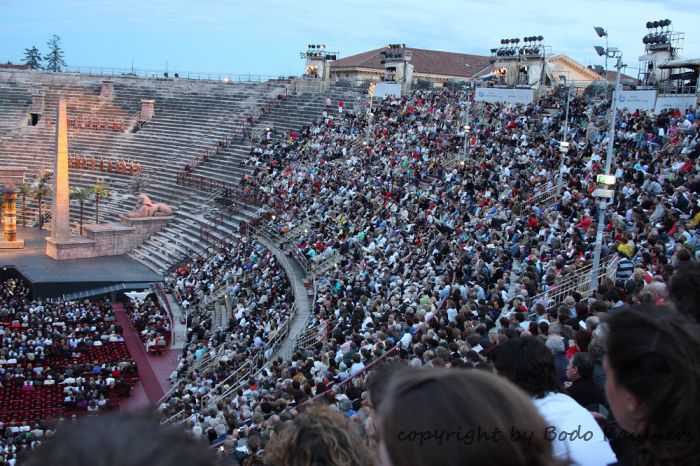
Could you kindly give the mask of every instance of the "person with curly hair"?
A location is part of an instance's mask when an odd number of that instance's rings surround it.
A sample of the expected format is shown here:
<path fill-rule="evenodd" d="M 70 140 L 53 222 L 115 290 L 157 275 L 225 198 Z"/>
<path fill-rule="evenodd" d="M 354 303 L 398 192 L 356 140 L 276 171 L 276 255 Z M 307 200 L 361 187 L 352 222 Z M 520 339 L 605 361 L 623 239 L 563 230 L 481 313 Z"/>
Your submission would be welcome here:
<path fill-rule="evenodd" d="M 265 464 L 271 466 L 373 466 L 377 464 L 376 460 L 365 445 L 355 428 L 346 417 L 324 405 L 312 405 L 296 417 L 293 422 L 271 438 L 265 453 Z"/>

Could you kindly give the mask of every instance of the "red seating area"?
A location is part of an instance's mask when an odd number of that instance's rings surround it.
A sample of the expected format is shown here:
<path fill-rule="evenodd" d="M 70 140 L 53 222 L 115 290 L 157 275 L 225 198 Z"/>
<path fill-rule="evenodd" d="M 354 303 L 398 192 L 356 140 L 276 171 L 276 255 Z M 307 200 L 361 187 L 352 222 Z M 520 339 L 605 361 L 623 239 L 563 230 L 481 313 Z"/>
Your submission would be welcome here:
<path fill-rule="evenodd" d="M 65 416 L 65 410 L 63 403 L 62 385 L 43 385 L 34 387 L 34 390 L 22 390 L 22 382 L 13 382 L 0 391 L 0 422 L 26 425 L 37 421 Z"/>
<path fill-rule="evenodd" d="M 24 378 L 9 379 L 5 387 L 0 389 L 0 422 L 5 423 L 12 422 L 24 424 L 49 419 L 53 419 L 67 415 L 85 413 L 86 409 L 65 406 L 63 390 L 65 386 L 58 383 L 51 385 L 34 385 L 32 389 L 23 388 Z M 84 365 L 85 370 L 75 376 L 81 375 L 86 378 L 97 376 L 90 370 L 97 365 L 104 366 L 100 375 L 114 375 L 110 369 L 121 362 L 131 360 L 131 356 L 124 342 L 114 342 L 101 346 L 94 346 L 82 353 L 77 358 L 51 357 L 42 360 L 40 364 L 34 364 L 35 367 L 41 366 L 47 371 L 57 367 L 64 367 L 69 365 L 78 366 Z M 119 409 L 119 399 L 128 396 L 131 388 L 138 380 L 138 375 L 119 374 L 125 384 L 109 389 L 108 398 L 112 409 Z M 6 364 L 2 368 L 9 369 L 26 366 L 24 365 Z"/>

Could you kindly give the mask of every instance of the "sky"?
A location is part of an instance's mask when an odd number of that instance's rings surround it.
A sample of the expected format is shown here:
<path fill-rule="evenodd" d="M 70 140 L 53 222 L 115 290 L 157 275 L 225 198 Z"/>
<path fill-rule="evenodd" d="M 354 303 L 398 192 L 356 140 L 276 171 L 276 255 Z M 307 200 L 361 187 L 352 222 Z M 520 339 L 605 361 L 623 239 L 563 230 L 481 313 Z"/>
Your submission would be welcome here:
<path fill-rule="evenodd" d="M 636 76 L 647 21 L 671 19 L 674 30 L 686 33 L 682 55 L 689 58 L 700 57 L 700 6 L 696 0 L 593 0 L 577 1 L 555 0 L 359 0 L 293 1 L 271 0 L 244 1 L 224 0 L 0 0 L 0 62 L 22 63 L 25 49 L 35 46 L 44 54 L 47 50 L 46 44 L 53 34 L 60 36 L 68 68 L 131 69 L 178 72 L 183 76 L 190 72 L 271 77 L 303 74 L 304 62 L 299 56 L 308 44 L 325 44 L 327 51 L 339 52 L 340 58 L 395 43 L 404 43 L 408 47 L 485 55 L 500 44 L 500 39 L 542 35 L 553 54 L 567 54 L 584 65 L 604 65 L 604 60 L 596 55 L 593 45 L 605 45 L 592 28 L 599 25 L 608 31 L 610 46 L 622 50 L 628 74 Z"/>

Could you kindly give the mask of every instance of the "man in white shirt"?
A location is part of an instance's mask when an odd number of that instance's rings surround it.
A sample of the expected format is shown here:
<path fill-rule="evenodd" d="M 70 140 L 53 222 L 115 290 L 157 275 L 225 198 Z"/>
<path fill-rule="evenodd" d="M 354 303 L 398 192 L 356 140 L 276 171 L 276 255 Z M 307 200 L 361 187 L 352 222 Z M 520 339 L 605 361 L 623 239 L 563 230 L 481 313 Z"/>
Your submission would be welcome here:
<path fill-rule="evenodd" d="M 533 337 L 521 337 L 508 340 L 498 345 L 492 353 L 492 357 L 496 371 L 532 396 L 533 402 L 545 421 L 546 431 L 540 434 L 552 443 L 554 456 L 560 459 L 567 459 L 573 464 L 581 466 L 607 465 L 618 461 L 602 430 L 591 413 L 576 402 L 573 398 L 559 391 L 559 383 L 552 354 L 541 341 Z"/>

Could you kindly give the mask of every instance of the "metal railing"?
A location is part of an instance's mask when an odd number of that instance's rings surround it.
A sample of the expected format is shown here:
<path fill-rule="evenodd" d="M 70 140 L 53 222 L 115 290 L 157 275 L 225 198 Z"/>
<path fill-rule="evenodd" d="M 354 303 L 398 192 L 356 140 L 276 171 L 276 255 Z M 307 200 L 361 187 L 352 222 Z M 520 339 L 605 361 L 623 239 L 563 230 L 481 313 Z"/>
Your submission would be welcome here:
<path fill-rule="evenodd" d="M 170 345 L 172 346 L 174 339 L 174 325 L 175 321 L 173 312 L 167 297 L 165 290 L 160 282 L 156 282 L 155 287 L 156 295 L 161 302 L 161 306 L 167 311 L 170 321 Z"/>
<path fill-rule="evenodd" d="M 586 299 L 592 295 L 592 287 L 593 267 L 592 263 L 588 263 L 573 272 L 563 277 L 547 290 L 538 294 L 531 298 L 531 303 L 542 302 L 547 310 L 554 308 L 560 304 L 569 296 L 576 292 L 580 294 L 582 299 Z M 610 256 L 606 262 L 601 265 L 599 277 L 607 277 L 613 279 L 616 275 L 619 258 L 616 256 Z"/>
<path fill-rule="evenodd" d="M 228 84 L 243 83 L 259 83 L 268 81 L 285 80 L 288 78 L 277 76 L 251 73 L 243 74 L 216 72 L 180 71 L 176 71 L 165 69 L 118 68 L 112 67 L 75 66 L 65 67 L 64 74 L 85 74 L 102 76 L 142 78 L 150 78 L 161 81 L 166 80 L 170 81 L 185 80 L 216 82 Z M 167 78 L 164 76 L 167 72 Z"/>
<path fill-rule="evenodd" d="M 550 206 L 555 202 L 559 195 L 559 186 L 561 183 L 562 177 L 556 177 L 554 184 L 550 187 L 548 187 L 550 180 L 534 188 L 535 194 L 531 197 L 522 202 L 525 205 L 539 205 Z"/>
<path fill-rule="evenodd" d="M 273 108 L 279 107 L 289 94 L 295 91 L 295 84 L 293 83 L 284 87 L 283 93 L 277 94 L 264 101 L 262 105 L 242 122 L 232 129 L 219 140 L 191 158 L 177 175 L 178 178 L 190 176 L 192 172 L 211 157 L 218 154 L 222 150 L 228 147 L 237 139 L 243 141 L 252 134 L 253 125 L 259 120 L 261 116 L 271 112 Z M 219 120 L 226 120 L 228 116 L 227 114 Z"/>

